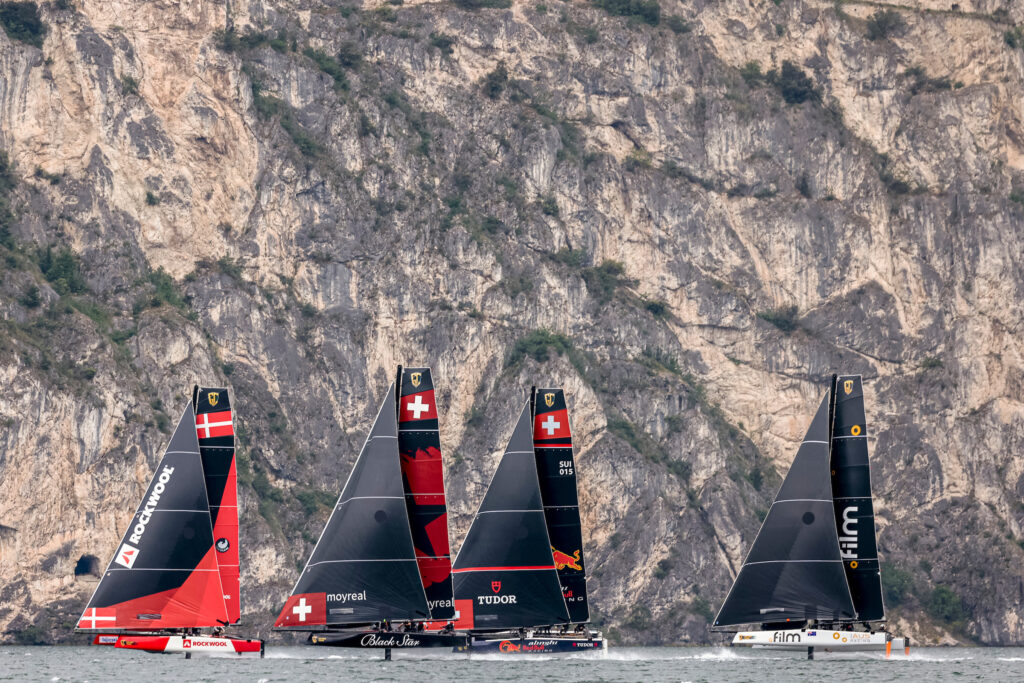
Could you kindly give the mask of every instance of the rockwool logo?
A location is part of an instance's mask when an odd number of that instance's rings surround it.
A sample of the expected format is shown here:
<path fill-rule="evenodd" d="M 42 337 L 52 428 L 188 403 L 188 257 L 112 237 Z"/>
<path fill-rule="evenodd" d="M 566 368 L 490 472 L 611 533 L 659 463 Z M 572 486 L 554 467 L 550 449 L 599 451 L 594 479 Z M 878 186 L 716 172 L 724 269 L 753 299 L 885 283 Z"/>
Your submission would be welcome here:
<path fill-rule="evenodd" d="M 123 543 L 115 558 L 115 563 L 129 569 L 132 568 L 138 556 L 138 549 L 126 543 Z"/>
<path fill-rule="evenodd" d="M 165 466 L 159 477 L 157 482 L 142 512 L 139 516 L 139 522 L 134 528 L 133 532 L 129 539 L 134 544 L 139 544 L 153 513 L 158 505 L 161 496 L 174 471 L 173 467 Z"/>
<path fill-rule="evenodd" d="M 839 537 L 841 552 L 842 559 L 856 559 L 858 546 L 857 540 L 857 518 L 850 516 L 857 512 L 858 506 L 849 506 L 844 509 L 843 514 L 842 531 L 843 535 Z"/>

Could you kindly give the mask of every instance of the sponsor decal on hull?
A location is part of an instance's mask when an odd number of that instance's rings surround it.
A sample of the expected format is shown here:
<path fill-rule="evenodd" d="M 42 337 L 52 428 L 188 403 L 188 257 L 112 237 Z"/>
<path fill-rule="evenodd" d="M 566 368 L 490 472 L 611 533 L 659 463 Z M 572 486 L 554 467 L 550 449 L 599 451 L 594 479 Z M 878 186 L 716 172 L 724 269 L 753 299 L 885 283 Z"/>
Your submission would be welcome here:
<path fill-rule="evenodd" d="M 376 634 L 371 633 L 365 635 L 360 641 L 360 645 L 364 647 L 393 647 L 397 648 L 406 647 L 418 647 L 421 643 L 416 639 L 407 634 L 403 634 L 401 638 L 394 636 L 383 637 Z"/>

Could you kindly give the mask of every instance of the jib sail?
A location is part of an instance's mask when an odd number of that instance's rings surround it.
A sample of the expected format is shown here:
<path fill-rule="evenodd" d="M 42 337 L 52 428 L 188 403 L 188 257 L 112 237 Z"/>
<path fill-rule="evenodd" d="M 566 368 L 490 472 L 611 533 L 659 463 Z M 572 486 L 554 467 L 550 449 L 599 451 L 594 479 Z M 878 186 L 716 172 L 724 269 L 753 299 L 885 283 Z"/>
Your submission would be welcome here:
<path fill-rule="evenodd" d="M 549 537 L 563 595 L 572 622 L 585 624 L 589 619 L 589 612 L 575 464 L 567 407 L 563 391 L 558 388 L 534 390 L 534 449 L 541 493 Z"/>
<path fill-rule="evenodd" d="M 420 577 L 426 594 L 431 618 L 437 620 L 446 620 L 454 617 L 450 552 L 442 457 L 440 447 L 439 422 L 430 368 L 403 368 L 399 366 L 398 441 L 405 498 Z"/>
<path fill-rule="evenodd" d="M 416 561 L 402 483 L 397 442 L 395 387 L 392 383 L 380 408 L 367 439 L 321 536 L 275 624 L 274 629 L 320 630 L 329 625 L 363 624 L 384 620 L 427 619 L 429 612 Z"/>
<path fill-rule="evenodd" d="M 832 481 L 835 514 L 840 550 L 858 619 L 864 621 L 876 621 L 885 619 L 882 597 L 879 562 L 877 552 L 868 452 L 866 417 L 861 376 L 833 377 L 833 391 L 835 398 L 831 450 L 833 476 Z"/>
<path fill-rule="evenodd" d="M 459 614 L 458 627 L 477 630 L 495 630 L 566 623 L 569 619 L 555 567 L 544 516 L 533 446 L 530 407 L 528 402 L 524 407 L 505 451 L 453 566 L 455 602 Z"/>
<path fill-rule="evenodd" d="M 781 488 L 714 623 L 715 627 L 740 624 L 775 622 L 803 622 L 807 620 L 850 620 L 856 617 L 840 554 L 836 532 L 830 472 L 829 425 L 830 397 L 828 393 L 823 399 Z"/>
<path fill-rule="evenodd" d="M 225 625 L 228 617 L 217 559 L 194 417 L 193 407 L 189 405 L 183 413 L 145 495 L 78 624 L 78 630 L 96 630 L 188 628 Z"/>
<path fill-rule="evenodd" d="M 227 389 L 194 386 L 193 397 L 197 434 L 214 536 L 214 544 L 229 621 L 236 624 L 240 618 L 239 528 L 233 414 Z"/>

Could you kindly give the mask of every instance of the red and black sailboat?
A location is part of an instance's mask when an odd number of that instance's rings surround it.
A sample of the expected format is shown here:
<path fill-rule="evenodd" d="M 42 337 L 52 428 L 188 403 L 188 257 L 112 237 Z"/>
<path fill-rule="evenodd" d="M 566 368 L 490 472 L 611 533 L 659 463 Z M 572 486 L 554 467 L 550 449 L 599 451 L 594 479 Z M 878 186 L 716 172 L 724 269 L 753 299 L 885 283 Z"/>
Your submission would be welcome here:
<path fill-rule="evenodd" d="M 123 648 L 166 653 L 263 653 L 263 643 L 259 640 L 229 638 L 220 634 L 224 628 L 239 621 L 238 517 L 232 416 L 227 388 L 193 388 L 193 400 L 183 412 L 146 493 L 77 626 L 76 631 L 99 632 L 93 643 Z M 203 628 L 214 628 L 214 635 L 201 633 Z"/>
<path fill-rule="evenodd" d="M 470 633 L 470 652 L 534 653 L 575 652 L 606 649 L 601 634 L 587 631 L 584 625 L 589 617 L 571 434 L 563 392 L 557 388 L 541 391 L 543 406 L 536 405 L 536 390 L 531 390 L 531 400 L 525 405 L 453 568 L 457 627 Z"/>
<path fill-rule="evenodd" d="M 404 479 L 399 443 L 396 384 L 392 383 L 381 405 L 368 436 L 322 534 L 274 626 L 275 630 L 310 631 L 312 644 L 338 647 L 379 648 L 453 647 L 466 639 L 451 632 L 427 632 L 424 624 L 433 618 L 422 576 L 427 573 L 433 580 L 431 584 L 446 585 L 444 571 L 447 531 L 432 534 L 437 519 L 445 520 L 444 512 L 415 510 L 421 544 L 430 539 L 437 545 L 431 549 L 415 545 L 409 510 L 418 504 L 443 505 L 443 486 L 437 491 L 433 475 L 439 472 L 437 467 L 423 463 L 405 468 L 408 477 Z M 402 409 L 411 413 L 409 422 L 423 421 L 425 429 L 436 416 L 432 392 L 425 389 L 402 399 Z M 428 484 L 426 497 L 407 506 L 407 489 L 415 499 L 424 480 Z M 438 601 L 438 614 L 452 598 L 441 593 L 444 588 L 432 591 Z M 418 626 L 399 630 L 392 625 L 400 622 Z M 432 441 L 424 436 L 423 446 L 430 449 Z M 422 460 L 433 460 L 428 452 Z"/>

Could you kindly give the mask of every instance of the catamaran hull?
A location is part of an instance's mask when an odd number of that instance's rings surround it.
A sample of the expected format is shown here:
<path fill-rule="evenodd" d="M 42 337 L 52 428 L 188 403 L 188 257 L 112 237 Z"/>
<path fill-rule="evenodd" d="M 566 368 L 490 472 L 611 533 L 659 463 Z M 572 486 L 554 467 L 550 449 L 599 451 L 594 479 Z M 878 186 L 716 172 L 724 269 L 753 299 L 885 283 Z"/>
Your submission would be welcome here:
<path fill-rule="evenodd" d="M 466 643 L 469 639 L 463 635 L 422 632 L 377 632 L 358 631 L 354 632 L 322 633 L 312 635 L 309 640 L 313 645 L 335 647 L 371 649 L 393 648 L 398 649 L 423 648 L 455 648 Z"/>
<path fill-rule="evenodd" d="M 803 651 L 813 647 L 815 652 L 846 652 L 864 651 L 883 652 L 909 648 L 909 639 L 895 638 L 885 632 L 842 631 L 817 629 L 736 632 L 731 645 L 776 650 Z"/>
<path fill-rule="evenodd" d="M 234 654 L 253 653 L 262 655 L 264 646 L 262 640 L 239 639 L 205 636 L 147 635 L 117 635 L 99 634 L 94 639 L 94 645 L 108 645 L 118 648 L 170 654 Z"/>
<path fill-rule="evenodd" d="M 607 641 L 601 637 L 588 638 L 560 637 L 550 637 L 548 638 L 510 638 L 506 639 L 494 638 L 473 638 L 467 646 L 455 649 L 459 652 L 468 652 L 472 654 L 508 654 L 515 655 L 592 652 L 602 652 L 607 650 Z"/>

